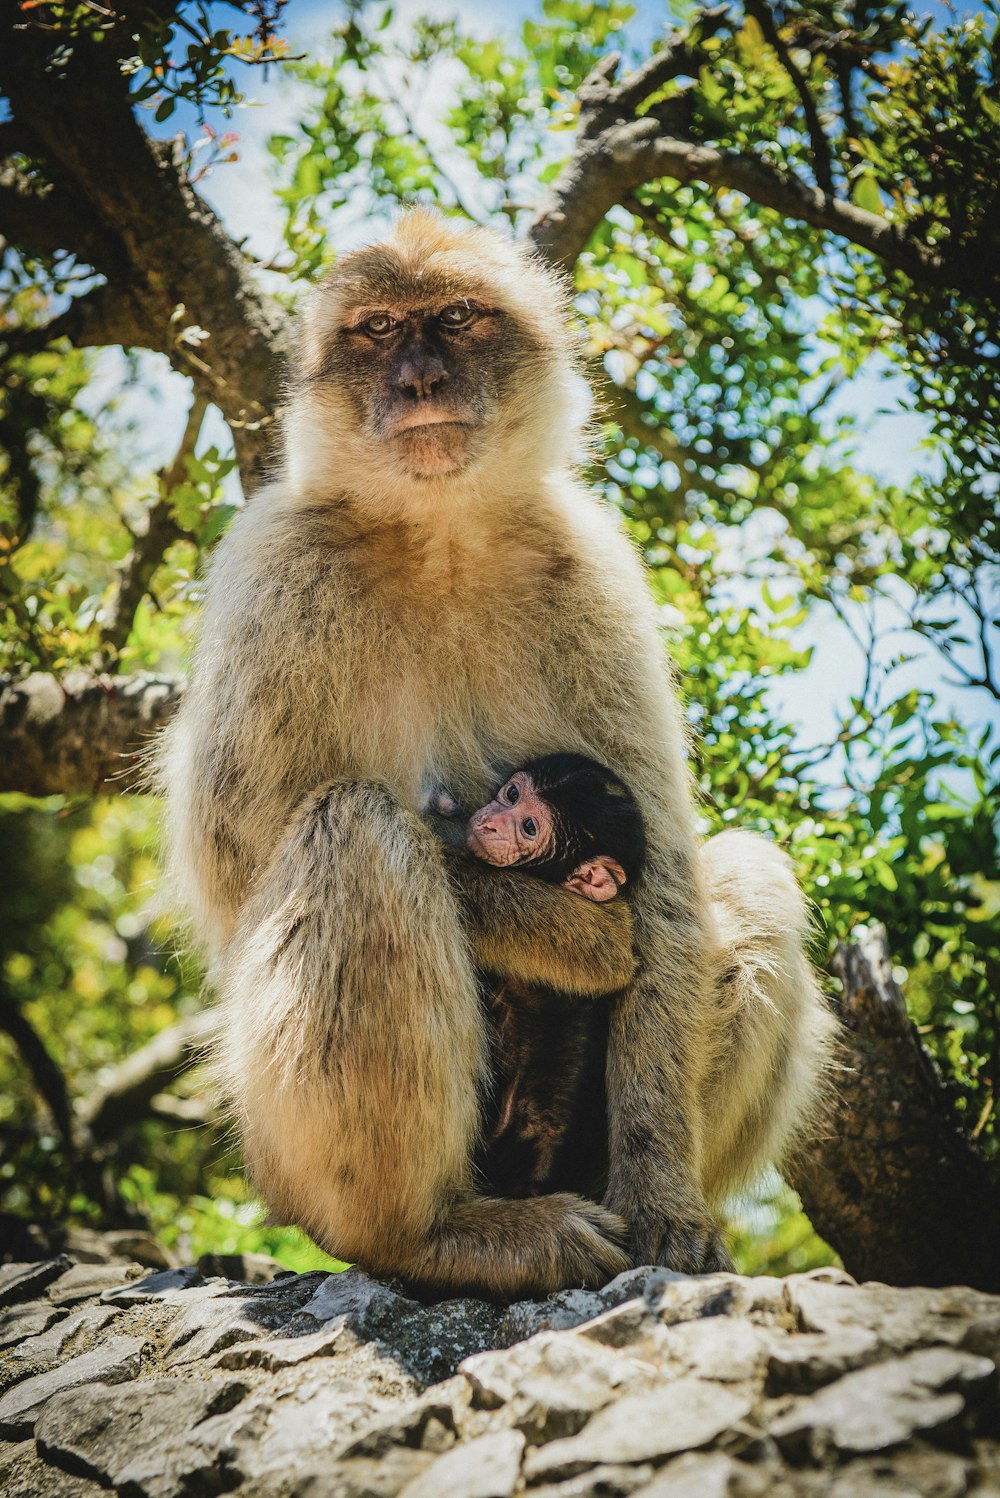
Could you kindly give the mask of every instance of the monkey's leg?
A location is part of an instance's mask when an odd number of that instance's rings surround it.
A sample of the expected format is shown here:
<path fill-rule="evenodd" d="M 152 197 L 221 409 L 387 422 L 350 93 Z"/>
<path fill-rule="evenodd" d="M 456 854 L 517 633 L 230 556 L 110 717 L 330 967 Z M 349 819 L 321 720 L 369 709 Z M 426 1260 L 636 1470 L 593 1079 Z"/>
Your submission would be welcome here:
<path fill-rule="evenodd" d="M 707 1198 L 716 1203 L 751 1180 L 767 1162 L 779 1163 L 787 1146 L 807 1127 L 820 1097 L 836 1027 L 806 955 L 808 915 L 788 858 L 774 845 L 752 834 L 732 831 L 715 836 L 702 850 L 717 939 L 709 1060 L 702 1087 L 704 1128 L 702 1179 Z"/>
<path fill-rule="evenodd" d="M 710 1007 L 711 926 L 695 847 L 651 848 L 642 886 L 633 901 L 641 965 L 633 983 L 613 1000 L 607 1060 L 609 1171 L 605 1203 L 626 1219 L 634 1263 L 660 1263 L 678 1272 L 698 1273 L 733 1267 L 699 1181 L 703 1128 L 700 1081 L 705 1062 L 705 1027 Z"/>
<path fill-rule="evenodd" d="M 513 1203 L 478 1197 L 472 1192 L 470 1159 L 478 1127 L 477 1084 L 484 1071 L 484 1033 L 475 976 L 452 889 L 444 875 L 441 850 L 428 830 L 381 786 L 354 782 L 334 785 L 307 797 L 249 903 L 220 970 L 223 1024 L 218 1067 L 240 1124 L 248 1166 L 260 1190 L 279 1215 L 302 1224 L 330 1252 L 376 1271 L 397 1273 L 416 1284 L 506 1297 L 545 1292 L 570 1283 L 600 1285 L 629 1262 L 615 1240 L 622 1226 L 612 1214 L 569 1194 Z"/>

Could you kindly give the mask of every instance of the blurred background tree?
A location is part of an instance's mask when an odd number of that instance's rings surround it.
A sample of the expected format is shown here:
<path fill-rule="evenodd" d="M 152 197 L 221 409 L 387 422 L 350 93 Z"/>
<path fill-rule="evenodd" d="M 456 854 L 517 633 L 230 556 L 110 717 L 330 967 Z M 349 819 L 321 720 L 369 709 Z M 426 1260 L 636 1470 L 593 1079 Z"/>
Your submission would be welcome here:
<path fill-rule="evenodd" d="M 0 590 L 3 652 L 0 952 L 0 1206 L 31 1220 L 147 1224 L 182 1253 L 266 1247 L 297 1268 L 326 1261 L 299 1233 L 262 1223 L 198 1073 L 201 979 L 154 900 L 157 807 L 142 791 L 140 750 L 174 703 L 199 606 L 199 563 L 258 481 L 272 449 L 289 328 L 307 287 L 345 248 L 376 235 L 399 204 L 429 202 L 527 238 L 573 280 L 598 433 L 590 471 L 645 552 L 686 697 L 705 828 L 756 826 L 789 848 L 816 908 L 818 962 L 861 929 L 886 929 L 876 990 L 901 983 L 926 1053 L 887 1000 L 875 1022 L 898 1048 L 867 1101 L 853 1097 L 796 1176 L 830 1248 L 776 1178 L 737 1212 L 737 1254 L 744 1268 L 782 1270 L 827 1261 L 838 1248 L 852 1268 L 894 1229 L 929 1236 L 892 1172 L 888 1116 L 922 1107 L 923 1208 L 940 1222 L 939 1258 L 962 1238 L 965 1200 L 981 1233 L 997 1215 L 1000 1063 L 999 668 L 997 657 L 1000 227 L 997 10 L 827 0 L 678 9 L 666 35 L 652 6 L 550 0 L 491 18 L 347 3 L 331 28 L 305 0 L 211 3 L 0 0 L 5 38 L 0 54 Z M 875 1270 L 928 1278 L 927 1261 L 877 1259 Z M 885 451 L 901 430 L 918 459 Z M 881 402 L 908 418 L 867 421 Z M 893 1091 L 909 1066 L 918 1092 Z M 876 1063 L 846 1053 L 855 1075 Z"/>

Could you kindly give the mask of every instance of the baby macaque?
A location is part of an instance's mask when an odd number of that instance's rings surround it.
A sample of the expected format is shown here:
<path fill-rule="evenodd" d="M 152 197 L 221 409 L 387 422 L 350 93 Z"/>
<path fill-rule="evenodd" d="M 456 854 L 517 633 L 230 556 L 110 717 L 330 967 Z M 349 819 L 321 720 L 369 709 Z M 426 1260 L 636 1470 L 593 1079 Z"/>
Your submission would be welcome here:
<path fill-rule="evenodd" d="M 472 814 L 466 830 L 466 847 L 474 856 L 496 867 L 522 867 L 539 877 L 561 885 L 598 903 L 613 899 L 621 887 L 638 879 L 645 857 L 645 830 L 637 804 L 625 784 L 606 767 L 578 753 L 555 753 L 536 759 L 511 773 L 492 801 Z M 461 815 L 458 805 L 445 791 L 438 791 L 430 802 L 434 810 L 446 817 Z"/>
<path fill-rule="evenodd" d="M 592 1194 L 607 1167 L 605 1074 L 610 1006 L 535 987 L 499 974 L 491 999 L 493 1091 L 487 1102 L 483 1141 L 475 1162 L 490 1189 L 508 1196 L 540 1195 L 560 1189 Z M 555 753 L 532 761 L 509 774 L 490 803 L 473 813 L 466 826 L 466 849 L 478 859 L 498 867 L 517 867 L 599 903 L 611 900 L 640 877 L 645 857 L 645 826 L 633 796 L 621 780 L 601 764 L 576 753 Z M 443 818 L 458 818 L 461 810 L 446 791 L 431 796 L 430 808 Z"/>

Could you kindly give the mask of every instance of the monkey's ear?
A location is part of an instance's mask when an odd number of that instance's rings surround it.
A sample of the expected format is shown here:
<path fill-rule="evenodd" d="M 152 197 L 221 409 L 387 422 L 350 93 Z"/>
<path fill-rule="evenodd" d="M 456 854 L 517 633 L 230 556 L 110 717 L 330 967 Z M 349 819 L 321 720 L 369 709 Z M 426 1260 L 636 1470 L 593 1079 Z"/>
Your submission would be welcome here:
<path fill-rule="evenodd" d="M 626 881 L 626 875 L 621 865 L 610 856 L 599 855 L 580 864 L 563 882 L 565 887 L 595 902 L 602 903 L 614 898 Z"/>

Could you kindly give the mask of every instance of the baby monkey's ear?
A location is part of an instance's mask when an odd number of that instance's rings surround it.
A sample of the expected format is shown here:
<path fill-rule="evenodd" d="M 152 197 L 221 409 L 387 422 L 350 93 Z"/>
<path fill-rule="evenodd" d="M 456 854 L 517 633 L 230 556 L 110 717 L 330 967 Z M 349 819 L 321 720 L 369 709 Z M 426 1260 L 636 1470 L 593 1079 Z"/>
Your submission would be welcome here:
<path fill-rule="evenodd" d="M 563 882 L 565 887 L 593 901 L 602 903 L 615 898 L 619 889 L 626 884 L 626 875 L 621 865 L 610 856 L 598 855 L 581 863 Z"/>

